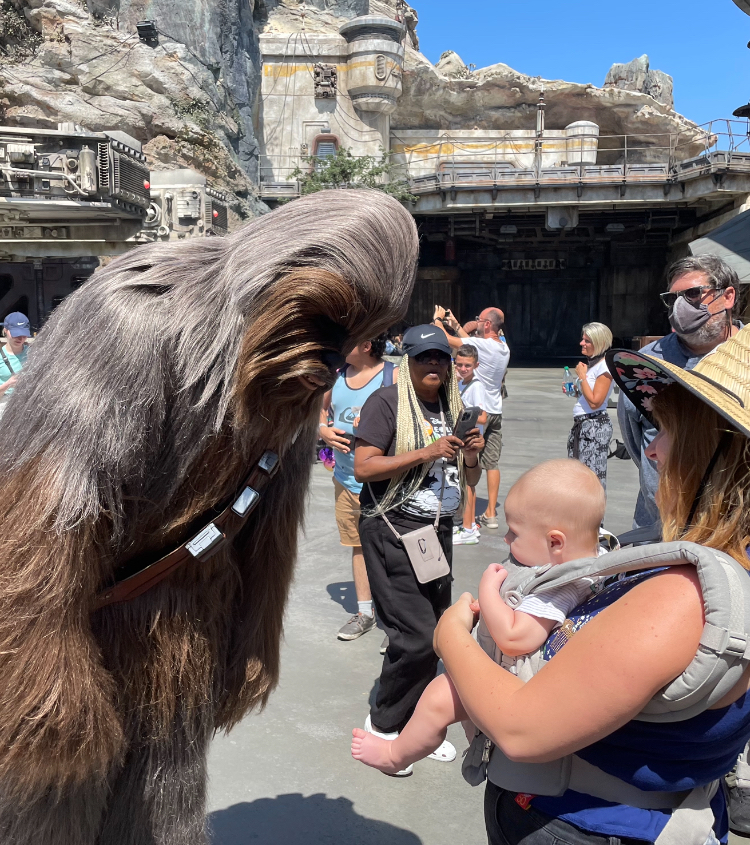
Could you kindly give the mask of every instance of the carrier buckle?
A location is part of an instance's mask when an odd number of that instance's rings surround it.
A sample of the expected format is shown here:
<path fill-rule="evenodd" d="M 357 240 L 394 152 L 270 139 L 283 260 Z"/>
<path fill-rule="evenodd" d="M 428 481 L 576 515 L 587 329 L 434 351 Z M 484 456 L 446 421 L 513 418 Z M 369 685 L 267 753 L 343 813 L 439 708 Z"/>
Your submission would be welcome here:
<path fill-rule="evenodd" d="M 740 658 L 744 657 L 748 649 L 748 637 L 744 635 L 729 633 L 728 632 L 726 644 L 723 650 L 723 654 L 729 654 Z"/>

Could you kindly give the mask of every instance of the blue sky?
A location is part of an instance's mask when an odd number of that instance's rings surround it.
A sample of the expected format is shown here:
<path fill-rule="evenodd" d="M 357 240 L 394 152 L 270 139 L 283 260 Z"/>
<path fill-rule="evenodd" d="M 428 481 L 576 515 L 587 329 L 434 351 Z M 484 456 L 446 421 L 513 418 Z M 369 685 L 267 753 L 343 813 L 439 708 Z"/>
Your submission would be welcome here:
<path fill-rule="evenodd" d="M 750 17 L 742 13 L 731 0 L 630 0 L 626 3 L 603 0 L 411 0 L 419 14 L 420 49 L 434 63 L 446 49 L 454 49 L 465 62 L 481 67 L 500 61 L 527 75 L 601 85 L 612 62 L 625 62 L 647 53 L 652 67 L 669 73 L 675 80 L 676 110 L 699 123 L 730 116 L 733 110 L 750 99 Z"/>

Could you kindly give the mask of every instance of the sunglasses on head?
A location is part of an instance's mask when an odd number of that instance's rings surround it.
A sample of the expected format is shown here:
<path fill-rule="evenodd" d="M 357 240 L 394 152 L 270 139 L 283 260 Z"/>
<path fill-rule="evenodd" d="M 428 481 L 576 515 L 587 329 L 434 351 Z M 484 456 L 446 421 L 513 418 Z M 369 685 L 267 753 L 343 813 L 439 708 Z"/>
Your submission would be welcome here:
<path fill-rule="evenodd" d="M 706 285 L 702 285 L 675 292 L 669 291 L 660 294 L 661 302 L 670 310 L 673 308 L 678 298 L 683 296 L 691 305 L 699 305 L 708 291 L 717 290 L 714 286 Z M 719 291 L 720 296 L 724 291 Z"/>

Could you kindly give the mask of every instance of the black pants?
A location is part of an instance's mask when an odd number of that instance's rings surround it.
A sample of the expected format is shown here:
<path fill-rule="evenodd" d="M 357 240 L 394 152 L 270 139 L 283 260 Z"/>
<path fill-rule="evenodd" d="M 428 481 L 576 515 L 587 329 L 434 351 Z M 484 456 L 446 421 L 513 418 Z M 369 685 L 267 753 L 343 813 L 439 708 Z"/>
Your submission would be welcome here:
<path fill-rule="evenodd" d="M 432 638 L 437 621 L 451 602 L 451 575 L 423 585 L 417 581 L 405 550 L 381 517 L 362 517 L 359 524 L 359 533 L 372 595 L 378 618 L 390 641 L 384 658 L 376 701 L 370 715 L 373 726 L 383 732 L 400 731 L 411 716 L 419 698 L 436 673 L 438 659 L 433 649 Z M 441 520 L 439 531 L 440 541 L 449 564 L 452 560 L 452 519 Z"/>
<path fill-rule="evenodd" d="M 546 815 L 533 808 L 524 809 L 515 802 L 515 794 L 502 789 L 488 781 L 485 790 L 484 810 L 487 835 L 489 845 L 644 845 L 644 841 L 585 832 L 565 822 Z"/>

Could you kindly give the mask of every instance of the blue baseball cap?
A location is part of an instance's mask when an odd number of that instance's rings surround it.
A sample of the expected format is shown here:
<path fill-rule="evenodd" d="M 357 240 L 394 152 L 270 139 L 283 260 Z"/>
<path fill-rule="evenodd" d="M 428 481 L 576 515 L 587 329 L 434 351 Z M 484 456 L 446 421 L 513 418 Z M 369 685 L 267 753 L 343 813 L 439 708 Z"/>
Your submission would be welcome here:
<path fill-rule="evenodd" d="M 29 320 L 27 316 L 20 312 L 14 312 L 6 316 L 5 320 L 2 325 L 12 337 L 18 337 L 23 336 L 27 337 L 31 336 L 31 332 Z"/>

